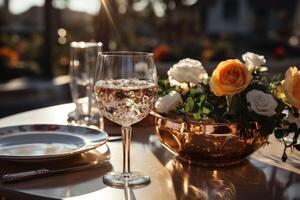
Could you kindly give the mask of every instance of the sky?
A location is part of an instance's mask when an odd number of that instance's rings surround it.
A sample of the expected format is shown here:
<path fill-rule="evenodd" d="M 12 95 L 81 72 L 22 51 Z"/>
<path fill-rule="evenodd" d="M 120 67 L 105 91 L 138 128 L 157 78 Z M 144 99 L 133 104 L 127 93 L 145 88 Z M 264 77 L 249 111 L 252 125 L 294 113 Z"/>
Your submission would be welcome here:
<path fill-rule="evenodd" d="M 76 11 L 80 11 L 88 13 L 93 15 L 97 14 L 100 8 L 100 1 L 98 0 L 87 0 L 89 1 L 83 0 L 69 0 L 70 9 Z M 45 0 L 10 0 L 9 5 L 9 10 L 14 14 L 19 14 L 26 11 L 32 7 L 33 6 L 40 6 L 44 5 Z M 53 3 L 54 3 L 54 7 L 63 8 L 64 8 L 64 1 L 60 0 L 54 0 Z M 0 3 L 2 3 L 2 0 L 0 0 Z"/>

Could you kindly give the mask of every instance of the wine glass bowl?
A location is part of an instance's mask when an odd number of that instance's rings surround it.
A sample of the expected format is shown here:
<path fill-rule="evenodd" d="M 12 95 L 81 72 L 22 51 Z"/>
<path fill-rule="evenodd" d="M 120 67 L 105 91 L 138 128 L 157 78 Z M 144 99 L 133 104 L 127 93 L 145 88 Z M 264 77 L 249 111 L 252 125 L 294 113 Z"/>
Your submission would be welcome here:
<path fill-rule="evenodd" d="M 94 86 L 94 90 L 97 106 L 106 118 L 122 126 L 121 130 L 123 142 L 123 172 L 111 172 L 105 175 L 103 179 L 105 184 L 115 187 L 139 187 L 150 183 L 150 177 L 139 173 L 130 171 L 130 155 L 131 125 L 138 122 L 147 116 L 154 106 L 157 96 L 158 89 L 156 68 L 153 59 L 153 55 L 150 53 L 136 52 L 101 52 L 99 55 L 98 64 L 95 76 Z"/>
<path fill-rule="evenodd" d="M 120 79 L 116 80 L 102 80 L 98 81 L 95 85 L 95 92 L 98 106 L 106 118 L 122 126 L 127 127 L 141 120 L 147 116 L 152 109 L 153 105 L 156 100 L 157 86 L 156 84 L 148 81 L 136 79 Z"/>

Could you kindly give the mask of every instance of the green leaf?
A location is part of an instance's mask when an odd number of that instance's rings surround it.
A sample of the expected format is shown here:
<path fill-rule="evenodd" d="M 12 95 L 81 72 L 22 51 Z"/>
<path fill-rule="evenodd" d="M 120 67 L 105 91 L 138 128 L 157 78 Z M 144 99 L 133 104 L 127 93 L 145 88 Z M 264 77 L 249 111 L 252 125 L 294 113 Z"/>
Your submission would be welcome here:
<path fill-rule="evenodd" d="M 205 107 L 211 111 L 215 110 L 214 109 L 214 108 L 213 104 L 212 104 L 208 102 L 206 102 L 205 105 Z"/>
<path fill-rule="evenodd" d="M 237 94 L 232 96 L 231 96 L 229 100 L 230 102 L 230 107 L 229 105 L 228 110 L 225 114 L 229 120 L 240 120 L 236 118 L 241 118 L 243 115 L 244 110 L 242 102 L 240 97 L 239 94 Z"/>
<path fill-rule="evenodd" d="M 207 96 L 206 98 L 206 95 L 202 95 L 201 97 L 200 95 L 199 102 L 197 104 L 199 108 L 201 108 L 206 100 Z"/>
<path fill-rule="evenodd" d="M 230 108 L 232 105 L 233 101 L 233 97 L 237 97 L 237 95 L 226 95 L 227 106 Z"/>
<path fill-rule="evenodd" d="M 261 134 L 266 135 L 272 134 L 273 133 L 275 128 L 276 128 L 276 121 L 274 117 L 269 117 L 261 116 L 256 114 L 252 114 L 252 115 L 261 125 Z M 284 128 L 279 128 L 275 130 L 279 130 L 283 133 L 281 134 L 287 134 L 287 132 L 288 130 Z"/>
<path fill-rule="evenodd" d="M 197 94 L 197 90 L 195 88 L 191 88 L 193 89 L 190 89 L 189 96 L 193 97 Z"/>
<path fill-rule="evenodd" d="M 202 108 L 202 113 L 206 115 L 208 115 L 211 111 L 209 108 L 205 107 Z"/>
<path fill-rule="evenodd" d="M 169 83 L 169 79 L 165 79 L 164 81 L 163 79 L 163 83 L 165 87 L 169 87 L 170 81 Z"/>
<path fill-rule="evenodd" d="M 194 98 L 190 97 L 186 100 L 185 108 L 185 112 L 189 112 L 193 110 L 194 104 L 195 104 L 193 99 Z"/>
<path fill-rule="evenodd" d="M 202 103 L 207 100 L 205 99 L 207 98 L 206 95 L 202 95 L 200 98 L 200 102 Z"/>
<path fill-rule="evenodd" d="M 224 105 L 223 104 L 219 104 L 218 107 L 219 109 L 224 108 Z"/>
<path fill-rule="evenodd" d="M 202 117 L 200 113 L 200 111 L 196 112 L 198 113 L 193 113 L 193 118 L 196 120 L 200 120 Z"/>

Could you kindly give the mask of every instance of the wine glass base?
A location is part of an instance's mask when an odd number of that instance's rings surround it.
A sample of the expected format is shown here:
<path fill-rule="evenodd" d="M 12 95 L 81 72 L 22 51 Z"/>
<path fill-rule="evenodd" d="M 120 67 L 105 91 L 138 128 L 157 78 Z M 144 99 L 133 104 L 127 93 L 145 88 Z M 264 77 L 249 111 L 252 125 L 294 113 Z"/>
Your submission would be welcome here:
<path fill-rule="evenodd" d="M 142 187 L 148 185 L 150 182 L 150 178 L 149 176 L 145 176 L 141 174 L 138 172 L 131 172 L 130 174 L 126 174 L 119 172 L 108 172 L 103 178 L 103 182 L 107 185 L 113 187 L 120 188 L 124 188 L 128 187 L 135 188 Z"/>

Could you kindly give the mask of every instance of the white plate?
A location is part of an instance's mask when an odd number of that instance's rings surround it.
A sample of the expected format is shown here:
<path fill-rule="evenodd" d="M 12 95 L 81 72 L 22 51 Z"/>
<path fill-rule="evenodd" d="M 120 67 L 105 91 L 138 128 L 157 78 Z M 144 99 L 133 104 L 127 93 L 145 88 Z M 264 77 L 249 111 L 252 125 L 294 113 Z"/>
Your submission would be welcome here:
<path fill-rule="evenodd" d="M 0 128 L 0 159 L 3 159 L 19 161 L 35 161 L 59 159 L 85 152 L 98 147 L 106 142 L 108 138 L 107 134 L 104 132 L 89 128 L 65 125 L 47 124 L 40 124 L 38 125 L 24 125 Z"/>

